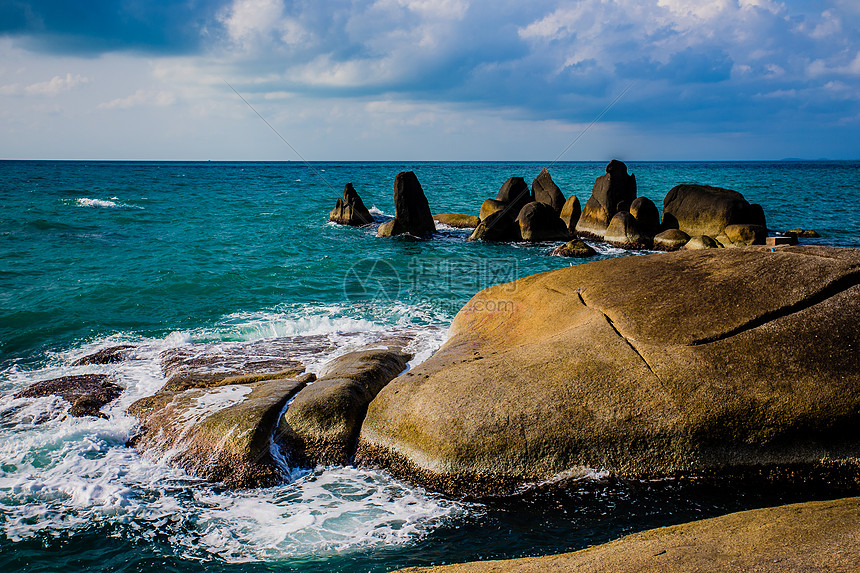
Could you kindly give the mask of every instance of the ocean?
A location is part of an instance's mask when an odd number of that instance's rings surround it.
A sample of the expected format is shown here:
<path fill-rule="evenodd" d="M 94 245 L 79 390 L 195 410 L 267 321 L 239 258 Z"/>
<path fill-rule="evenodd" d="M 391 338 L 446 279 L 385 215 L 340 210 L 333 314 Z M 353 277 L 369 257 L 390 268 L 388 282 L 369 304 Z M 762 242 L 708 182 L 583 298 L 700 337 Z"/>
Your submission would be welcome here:
<path fill-rule="evenodd" d="M 332 357 L 386 332 L 412 336 L 413 365 L 428 357 L 445 340 L 447 327 L 457 310 L 482 287 L 582 262 L 548 255 L 554 244 L 496 244 L 466 241 L 469 231 L 442 227 L 431 239 L 377 238 L 373 229 L 328 224 L 328 214 L 350 181 L 379 221 L 393 214 L 393 179 L 399 171 L 414 170 L 434 212 L 477 213 L 482 200 L 494 196 L 507 177 L 522 176 L 530 183 L 544 163 L 297 163 L 1 161 L 0 170 L 0 571 L 197 571 L 390 571 L 399 567 L 536 555 L 579 549 L 636 531 L 749 508 L 838 495 L 832 491 L 795 487 L 784 489 L 698 481 L 613 482 L 597 468 L 592 479 L 564 490 L 537 489 L 517 497 L 475 501 L 440 497 L 379 471 L 352 467 L 290 468 L 290 479 L 275 488 L 228 491 L 141 455 L 125 445 L 137 428 L 127 409 L 135 400 L 154 393 L 164 382 L 157 357 L 167 349 L 197 343 L 224 344 L 291 336 L 310 372 Z M 628 163 L 642 194 L 660 206 L 667 191 L 678 183 L 699 183 L 734 189 L 763 206 L 770 229 L 812 228 L 822 236 L 806 243 L 860 248 L 860 162 L 744 162 Z M 68 417 L 69 404 L 57 398 L 15 399 L 12 395 L 35 381 L 82 373 L 109 373 L 126 389 L 105 411 L 107 419 Z M 576 194 L 584 205 L 606 163 L 554 163 L 549 172 L 566 197 Z M 135 344 L 135 359 L 108 365 L 72 366 L 77 358 L 116 344 Z M 641 255 L 595 243 L 600 258 Z"/>

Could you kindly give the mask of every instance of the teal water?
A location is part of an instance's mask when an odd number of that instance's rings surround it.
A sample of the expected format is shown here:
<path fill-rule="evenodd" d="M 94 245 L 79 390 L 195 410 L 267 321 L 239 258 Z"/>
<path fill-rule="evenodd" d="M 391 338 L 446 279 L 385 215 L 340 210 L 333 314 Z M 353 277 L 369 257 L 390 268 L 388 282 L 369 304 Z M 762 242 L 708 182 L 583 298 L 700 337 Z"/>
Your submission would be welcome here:
<path fill-rule="evenodd" d="M 377 239 L 373 229 L 328 225 L 326 216 L 350 181 L 380 221 L 393 213 L 392 185 L 397 171 L 414 170 L 434 211 L 474 213 L 511 175 L 534 179 L 542 163 L 234 163 L 0 162 L 0 569 L 43 571 L 81 569 L 142 571 L 155 566 L 178 571 L 207 567 L 216 570 L 387 571 L 401 566 L 537 554 L 578 548 L 635 530 L 789 500 L 826 496 L 827 492 L 739 490 L 730 486 L 624 484 L 477 504 L 439 498 L 380 473 L 346 467 L 295 473 L 295 480 L 273 489 L 227 493 L 139 456 L 123 445 L 136 428 L 125 410 L 135 399 L 153 393 L 163 383 L 156 360 L 162 350 L 191 342 L 224 343 L 281 336 L 323 336 L 336 345 L 346 345 L 368 333 L 407 331 L 417 336 L 418 361 L 443 342 L 447 325 L 463 303 L 480 288 L 577 262 L 547 255 L 553 244 L 526 245 L 466 243 L 467 231 L 442 229 L 429 240 Z M 808 243 L 860 248 L 860 162 L 688 163 L 628 163 L 642 194 L 660 205 L 667 191 L 677 183 L 702 183 L 734 189 L 764 207 L 770 229 L 813 228 L 823 236 Z M 110 420 L 69 419 L 61 402 L 44 398 L 25 405 L 10 395 L 34 381 L 81 372 L 110 372 L 127 388 L 122 398 L 108 409 Z M 575 193 L 584 204 L 604 163 L 559 163 L 549 170 L 566 197 Z M 121 341 L 139 345 L 138 361 L 98 367 L 71 367 L 76 357 Z M 636 255 L 597 244 L 602 257 Z M 322 363 L 326 356 L 307 356 L 310 365 Z"/>

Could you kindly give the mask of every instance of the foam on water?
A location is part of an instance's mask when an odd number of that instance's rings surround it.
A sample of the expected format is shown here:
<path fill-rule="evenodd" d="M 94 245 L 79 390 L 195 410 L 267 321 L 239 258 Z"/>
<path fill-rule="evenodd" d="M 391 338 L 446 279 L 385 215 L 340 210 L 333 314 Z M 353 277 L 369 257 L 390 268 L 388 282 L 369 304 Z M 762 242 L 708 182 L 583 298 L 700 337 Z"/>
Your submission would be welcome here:
<path fill-rule="evenodd" d="M 66 538 L 80 532 L 97 529 L 125 539 L 142 541 L 165 540 L 176 556 L 187 559 L 241 562 L 317 555 L 376 546 L 398 545 L 416 540 L 467 510 L 465 505 L 432 496 L 380 472 L 343 466 L 290 471 L 291 481 L 278 487 L 231 492 L 194 478 L 160 460 L 147 459 L 125 444 L 137 431 L 137 420 L 126 413 L 132 402 L 156 392 L 165 381 L 158 362 L 163 351 L 205 340 L 210 344 L 233 344 L 238 340 L 261 340 L 272 334 L 294 336 L 299 348 L 302 337 L 325 337 L 329 344 L 323 356 L 313 356 L 313 350 L 301 359 L 317 368 L 335 355 L 390 334 L 411 334 L 415 363 L 427 357 L 443 341 L 445 330 L 425 323 L 432 319 L 419 309 L 389 309 L 379 321 L 352 317 L 347 306 L 323 305 L 227 315 L 213 328 L 174 333 L 156 340 L 119 334 L 49 356 L 45 367 L 28 371 L 13 365 L 0 373 L 0 461 L 0 535 L 10 540 Z M 108 419 L 69 417 L 69 404 L 60 398 L 15 399 L 13 393 L 36 381 L 81 373 L 107 373 L 126 390 L 102 411 Z M 189 412 L 196 419 L 215 409 L 244 400 L 248 387 L 226 386 L 204 395 Z M 130 343 L 136 345 L 129 360 L 107 365 L 70 366 L 74 361 L 103 347 Z"/>

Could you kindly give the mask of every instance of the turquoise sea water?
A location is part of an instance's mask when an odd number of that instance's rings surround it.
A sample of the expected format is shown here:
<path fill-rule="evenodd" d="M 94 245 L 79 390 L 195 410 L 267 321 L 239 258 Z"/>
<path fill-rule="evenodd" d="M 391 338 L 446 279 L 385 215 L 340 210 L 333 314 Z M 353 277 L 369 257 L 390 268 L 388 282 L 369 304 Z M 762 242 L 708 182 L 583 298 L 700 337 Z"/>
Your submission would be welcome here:
<path fill-rule="evenodd" d="M 162 382 L 157 355 L 167 348 L 195 342 L 227 343 L 281 336 L 323 336 L 341 348 L 377 332 L 408 331 L 416 337 L 417 362 L 443 342 L 447 325 L 460 306 L 482 287 L 578 262 L 547 255 L 553 244 L 526 245 L 466 243 L 467 231 L 442 228 L 431 240 L 379 239 L 372 228 L 350 228 L 327 224 L 328 213 L 349 181 L 380 221 L 393 214 L 392 182 L 399 171 L 414 170 L 434 211 L 472 213 L 512 175 L 531 181 L 544 165 L 534 163 L 244 163 L 0 162 L 0 570 L 197 570 L 202 562 L 212 570 L 388 571 L 401 566 L 540 554 L 575 549 L 645 528 L 762 505 L 829 495 L 820 491 L 763 491 L 705 484 L 586 484 L 581 490 L 531 494 L 522 499 L 472 503 L 440 498 L 378 472 L 347 467 L 295 473 L 295 480 L 275 488 L 229 493 L 141 457 L 124 445 L 136 424 L 124 411 L 132 401 L 156 391 Z M 823 236 L 806 242 L 860 248 L 860 162 L 698 163 L 628 163 L 642 194 L 661 206 L 666 192 L 677 183 L 702 183 L 734 189 L 764 207 L 770 229 L 813 228 Z M 11 394 L 34 381 L 86 372 L 110 372 L 127 390 L 108 410 L 109 420 L 66 417 L 67 405 L 54 399 L 14 400 Z M 576 194 L 584 204 L 605 163 L 559 163 L 549 169 L 565 196 Z M 75 358 L 116 343 L 138 344 L 137 360 L 106 366 L 72 367 Z M 602 257 L 637 255 L 597 244 Z M 307 351 L 311 370 L 328 359 Z"/>

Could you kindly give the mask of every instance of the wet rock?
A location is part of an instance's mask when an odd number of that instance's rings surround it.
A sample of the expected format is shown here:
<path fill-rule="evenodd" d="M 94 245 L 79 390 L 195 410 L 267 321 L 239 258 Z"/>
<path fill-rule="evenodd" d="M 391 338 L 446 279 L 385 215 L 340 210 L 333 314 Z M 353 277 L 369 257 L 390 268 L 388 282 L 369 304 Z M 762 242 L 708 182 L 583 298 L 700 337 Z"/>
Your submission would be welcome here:
<path fill-rule="evenodd" d="M 814 230 L 809 229 L 795 228 L 797 229 L 792 229 L 785 232 L 786 235 L 792 235 L 801 238 L 818 238 L 821 236 Z"/>
<path fill-rule="evenodd" d="M 569 257 L 586 258 L 596 255 L 596 251 L 584 242 L 578 239 L 574 239 L 554 249 L 550 252 L 550 256 L 558 256 Z"/>
<path fill-rule="evenodd" d="M 596 179 L 591 196 L 586 203 L 575 228 L 578 236 L 602 240 L 612 218 L 620 210 L 626 210 L 636 197 L 636 183 L 634 175 L 628 175 L 626 164 L 613 159 L 606 167 L 606 174 L 601 176 Z"/>
<path fill-rule="evenodd" d="M 426 196 L 414 172 L 399 172 L 395 178 L 394 189 L 395 218 L 390 222 L 381 226 L 377 232 L 378 236 L 393 236 L 403 234 L 409 234 L 416 237 L 422 237 L 435 232 L 435 225 Z"/>
<path fill-rule="evenodd" d="M 565 199 L 559 188 L 553 181 L 547 169 L 543 168 L 540 173 L 534 180 L 532 186 L 532 195 L 535 201 L 550 205 L 555 211 L 557 216 L 559 215 L 565 203 Z"/>
<path fill-rule="evenodd" d="M 443 224 L 455 228 L 476 228 L 480 222 L 480 218 L 472 215 L 449 213 L 433 215 L 434 221 L 439 224 Z"/>
<path fill-rule="evenodd" d="M 679 250 L 694 250 L 715 249 L 720 248 L 723 246 L 713 238 L 706 235 L 698 235 L 690 238 Z"/>
<path fill-rule="evenodd" d="M 580 475 L 590 468 L 604 469 L 622 478 L 653 478 L 678 475 L 733 475 L 748 467 L 776 471 L 801 464 L 824 471 L 835 466 L 860 471 L 860 407 L 860 250 L 797 246 L 772 251 L 766 247 L 702 250 L 615 258 L 542 273 L 481 291 L 454 317 L 446 343 L 432 357 L 390 382 L 371 403 L 360 433 L 356 463 L 379 466 L 438 491 L 480 495 L 509 492 L 524 483 L 536 483 L 561 475 Z"/>
<path fill-rule="evenodd" d="M 636 220 L 638 226 L 642 234 L 649 237 L 653 237 L 660 232 L 660 213 L 653 201 L 645 197 L 637 197 L 630 205 L 629 212 Z"/>
<path fill-rule="evenodd" d="M 560 217 L 565 224 L 570 234 L 573 235 L 581 213 L 581 207 L 578 198 L 574 195 L 573 195 L 567 199 L 562 208 L 560 215 Z"/>
<path fill-rule="evenodd" d="M 496 211 L 485 218 L 479 224 L 467 240 L 471 241 L 478 240 L 491 241 L 514 242 L 522 240 L 519 223 L 515 220 L 505 211 Z"/>
<path fill-rule="evenodd" d="M 105 374 L 85 374 L 68 376 L 34 383 L 25 389 L 15 394 L 14 398 L 42 397 L 53 395 L 59 396 L 72 404 L 68 414 L 77 417 L 92 416 L 106 418 L 108 417 L 100 412 L 101 408 L 121 395 L 124 388 L 110 381 L 110 376 Z"/>
<path fill-rule="evenodd" d="M 404 370 L 407 362 L 412 356 L 394 348 L 377 348 L 352 352 L 335 359 L 324 367 L 318 380 L 299 392 L 280 421 L 275 440 L 281 445 L 292 464 L 311 466 L 319 464 L 347 464 L 352 456 L 358 431 L 370 402 L 384 386 Z"/>
<path fill-rule="evenodd" d="M 604 241 L 619 248 L 636 250 L 641 249 L 649 249 L 651 246 L 651 242 L 640 230 L 636 219 L 628 212 L 621 211 L 614 215 L 604 235 Z"/>
<path fill-rule="evenodd" d="M 746 224 L 766 226 L 761 206 L 749 204 L 742 194 L 732 190 L 702 185 L 678 185 L 670 190 L 664 199 L 663 218 L 662 225 L 663 229 L 678 228 L 691 236 L 704 235 L 716 237 L 722 234 L 726 226 L 734 224 Z"/>
<path fill-rule="evenodd" d="M 123 344 L 109 347 L 101 349 L 96 352 L 83 357 L 73 362 L 72 366 L 91 365 L 96 364 L 101 365 L 117 363 L 127 359 L 133 356 L 134 345 Z"/>
<path fill-rule="evenodd" d="M 567 240 L 569 236 L 567 229 L 555 210 L 551 205 L 535 201 L 527 204 L 522 208 L 517 217 L 517 222 L 520 228 L 521 240 L 533 242 Z"/>
<path fill-rule="evenodd" d="M 373 223 L 373 218 L 351 183 L 347 183 L 344 189 L 344 194 L 342 199 L 338 199 L 335 208 L 331 211 L 329 220 L 339 224 L 354 226 L 361 226 Z"/>
<path fill-rule="evenodd" d="M 678 229 L 670 229 L 656 234 L 653 240 L 653 247 L 655 250 L 666 251 L 676 251 L 685 245 L 690 239 L 689 235 Z"/>

